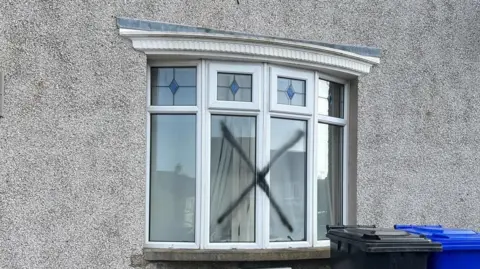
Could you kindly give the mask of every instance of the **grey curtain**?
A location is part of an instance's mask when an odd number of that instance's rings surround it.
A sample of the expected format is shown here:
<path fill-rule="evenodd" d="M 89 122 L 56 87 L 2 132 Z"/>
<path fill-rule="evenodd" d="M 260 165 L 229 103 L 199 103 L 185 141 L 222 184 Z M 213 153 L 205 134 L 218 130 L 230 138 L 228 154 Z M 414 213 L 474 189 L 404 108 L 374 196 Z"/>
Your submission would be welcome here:
<path fill-rule="evenodd" d="M 211 170 L 210 193 L 210 242 L 252 242 L 256 239 L 254 238 L 255 220 L 255 193 L 253 189 L 222 224 L 217 224 L 217 220 L 219 216 L 240 194 L 253 180 L 254 175 L 233 147 L 221 136 L 212 136 L 211 145 Z M 255 163 L 255 137 L 251 137 L 252 129 L 255 125 L 251 126 L 240 117 L 228 117 L 222 117 L 242 148 L 246 153 L 252 163 Z M 212 125 L 220 122 L 212 121 Z"/>

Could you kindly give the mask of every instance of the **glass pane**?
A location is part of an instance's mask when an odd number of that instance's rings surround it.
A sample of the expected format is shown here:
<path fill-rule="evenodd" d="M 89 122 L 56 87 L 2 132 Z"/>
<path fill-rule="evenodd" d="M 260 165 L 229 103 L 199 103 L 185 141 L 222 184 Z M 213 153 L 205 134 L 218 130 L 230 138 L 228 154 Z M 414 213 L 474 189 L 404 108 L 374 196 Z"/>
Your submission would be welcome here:
<path fill-rule="evenodd" d="M 317 177 L 317 239 L 322 240 L 326 239 L 326 225 L 331 224 L 342 224 L 342 184 L 343 132 L 343 127 L 318 123 L 318 143 L 317 152 L 318 156 L 316 169 Z"/>
<path fill-rule="evenodd" d="M 255 165 L 256 151 L 256 117 L 228 116 L 218 116 L 214 115 L 212 119 L 211 142 L 211 165 L 210 188 L 210 242 L 255 242 L 255 189 L 249 192 L 237 207 L 226 217 L 222 223 L 217 223 L 218 218 L 234 200 L 236 200 L 244 189 L 254 181 L 254 173 L 248 168 L 247 163 L 243 160 L 235 149 L 223 137 L 221 130 L 221 122 L 224 122 L 243 149 L 251 163 Z"/>
<path fill-rule="evenodd" d="M 280 91 L 285 92 L 287 88 L 288 88 L 290 84 L 290 80 L 285 78 L 278 77 L 277 80 L 277 91 Z"/>
<path fill-rule="evenodd" d="M 229 87 L 218 87 L 217 90 L 217 100 L 233 101 L 234 99 L 234 97 Z"/>
<path fill-rule="evenodd" d="M 232 74 L 218 73 L 217 76 L 217 86 L 220 87 L 225 87 L 229 88 L 232 83 L 234 79 L 234 75 Z"/>
<path fill-rule="evenodd" d="M 252 91 L 250 89 L 242 88 L 241 87 L 235 97 L 235 101 L 241 101 L 250 102 L 252 99 L 252 95 L 251 97 Z"/>
<path fill-rule="evenodd" d="M 306 102 L 306 81 L 279 77 L 277 79 L 277 90 L 278 94 L 277 103 L 280 104 L 284 104 L 296 106 L 305 106 Z M 283 93 L 285 95 L 280 95 Z"/>
<path fill-rule="evenodd" d="M 244 88 L 251 89 L 252 87 L 252 76 L 250 75 L 246 75 L 236 74 L 235 77 L 235 79 L 238 83 L 240 87 L 240 88 Z"/>
<path fill-rule="evenodd" d="M 158 82 L 157 84 L 153 84 L 152 82 L 152 86 L 161 86 L 168 87 L 168 86 L 173 79 L 173 68 L 152 68 L 152 76 L 158 75 Z"/>
<path fill-rule="evenodd" d="M 290 102 L 289 98 L 288 98 L 286 93 L 281 91 L 277 91 L 277 102 L 278 104 L 282 104 L 289 105 L 290 103 Z"/>
<path fill-rule="evenodd" d="M 196 87 L 196 68 L 176 68 L 174 69 L 175 73 L 175 78 L 178 83 L 180 87 Z"/>
<path fill-rule="evenodd" d="M 158 86 L 160 87 L 152 88 L 152 100 L 158 100 L 158 102 L 154 105 L 169 106 L 174 105 L 173 100 L 174 96 L 173 95 L 168 87 L 164 87 Z"/>
<path fill-rule="evenodd" d="M 298 93 L 292 98 L 291 103 L 291 105 L 301 106 L 305 106 L 305 94 L 302 94 Z"/>
<path fill-rule="evenodd" d="M 270 186 L 272 195 L 293 227 L 293 231 L 291 234 L 288 230 L 282 223 L 278 214 L 272 206 L 270 206 L 270 241 L 306 241 L 306 188 L 307 172 L 306 136 L 304 137 L 280 157 L 273 165 L 270 172 Z M 272 118 L 271 123 L 271 149 L 270 156 L 274 156 L 279 149 L 293 137 L 298 130 L 307 131 L 307 122 L 299 120 L 292 120 Z"/>
<path fill-rule="evenodd" d="M 151 105 L 164 106 L 168 106 L 177 105 L 181 106 L 192 105 L 196 105 L 196 67 L 179 67 L 171 68 L 167 67 L 157 68 L 156 67 L 151 69 Z M 183 90 L 186 88 L 191 89 L 187 91 Z"/>
<path fill-rule="evenodd" d="M 225 101 L 229 101 L 252 102 L 252 75 L 245 74 L 221 73 L 217 73 L 217 100 Z M 229 93 L 224 92 L 227 88 L 231 92 Z"/>
<path fill-rule="evenodd" d="M 295 90 L 296 93 L 305 93 L 305 81 L 301 80 L 292 80 L 292 86 Z"/>
<path fill-rule="evenodd" d="M 175 105 L 195 105 L 195 100 L 196 96 L 195 94 L 196 88 L 194 87 L 185 87 L 181 86 L 183 87 L 179 87 L 175 95 L 174 96 L 174 101 Z"/>
<path fill-rule="evenodd" d="M 322 115 L 327 115 L 329 116 L 343 118 L 344 116 L 344 85 L 324 80 L 320 79 L 319 81 L 318 104 L 318 113 Z"/>
<path fill-rule="evenodd" d="M 194 210 L 195 206 L 196 172 L 196 115 L 151 115 L 151 131 L 150 210 L 150 241 L 182 242 L 195 242 L 195 215 Z"/>

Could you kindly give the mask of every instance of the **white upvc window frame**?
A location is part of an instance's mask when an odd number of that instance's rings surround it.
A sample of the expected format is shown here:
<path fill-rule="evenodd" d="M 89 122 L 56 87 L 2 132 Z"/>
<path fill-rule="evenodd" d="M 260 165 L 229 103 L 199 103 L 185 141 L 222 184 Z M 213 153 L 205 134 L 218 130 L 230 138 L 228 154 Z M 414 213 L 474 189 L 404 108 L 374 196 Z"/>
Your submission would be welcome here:
<path fill-rule="evenodd" d="M 147 119 L 147 162 L 146 185 L 147 196 L 146 203 L 146 212 L 149 212 L 150 190 L 150 148 L 151 138 L 150 134 L 151 116 L 157 114 L 196 114 L 197 145 L 196 166 L 195 242 L 190 243 L 180 242 L 149 242 L 149 213 L 146 214 L 146 231 L 145 246 L 156 248 L 209 249 L 274 249 L 329 246 L 329 240 L 317 240 L 316 228 L 317 220 L 316 213 L 317 186 L 315 164 L 317 159 L 316 148 L 317 123 L 326 123 L 344 127 L 343 138 L 343 170 L 342 179 L 343 193 L 342 198 L 344 223 L 346 223 L 347 211 L 347 195 L 348 187 L 346 162 L 348 158 L 348 134 L 347 130 L 348 116 L 348 81 L 331 77 L 314 71 L 279 67 L 278 65 L 202 60 L 200 61 L 153 61 L 148 64 Z M 306 241 L 278 242 L 269 242 L 269 228 L 270 201 L 260 188 L 256 185 L 255 242 L 251 243 L 209 243 L 210 211 L 210 143 L 211 119 L 213 115 L 256 116 L 256 144 L 257 150 L 256 163 L 257 167 L 262 167 L 270 160 L 270 122 L 272 117 L 297 120 L 303 120 L 307 122 L 307 180 Z M 197 106 L 151 106 L 151 67 L 189 67 L 197 67 Z M 253 96 L 257 95 L 259 103 L 254 106 L 249 105 L 241 107 L 236 104 L 245 102 L 223 101 L 227 103 L 232 103 L 232 108 L 217 101 L 212 101 L 211 95 L 216 97 L 216 88 L 217 72 L 252 73 L 252 103 L 254 103 Z M 286 105 L 282 107 L 274 107 L 270 105 L 276 100 L 277 87 L 273 82 L 277 76 L 297 78 L 302 78 L 312 83 L 306 83 L 306 100 L 311 100 L 311 104 L 306 103 L 306 107 L 299 107 L 300 109 L 309 107 L 310 114 L 305 110 L 301 112 Z M 344 85 L 344 118 L 342 119 L 318 114 L 316 110 L 317 100 L 318 82 L 320 78 Z M 286 75 L 294 71 L 295 77 Z M 269 173 L 265 179 L 270 183 Z M 284 74 L 287 69 L 289 73 Z"/>
<path fill-rule="evenodd" d="M 203 181 L 202 190 L 203 194 L 202 207 L 204 210 L 202 216 L 203 220 L 201 226 L 202 226 L 201 245 L 203 249 L 257 249 L 262 248 L 260 228 L 261 226 L 262 207 L 260 206 L 262 197 L 260 188 L 256 185 L 255 210 L 255 242 L 248 242 L 220 243 L 210 242 L 210 184 L 211 122 L 212 115 L 251 116 L 256 118 L 256 166 L 261 166 L 261 157 L 258 151 L 263 144 L 263 120 L 260 113 L 262 96 L 261 90 L 263 86 L 263 65 L 259 64 L 211 61 L 204 61 L 206 75 L 204 78 L 207 86 L 204 90 L 204 94 L 205 100 L 209 100 L 208 107 L 205 109 L 202 133 L 205 147 L 202 157 L 204 161 L 204 169 L 202 175 Z M 217 101 L 217 73 L 221 72 L 248 74 L 252 74 L 252 102 Z"/>
<path fill-rule="evenodd" d="M 263 81 L 262 68 L 263 68 L 262 64 L 256 63 L 240 63 L 232 64 L 228 62 L 211 61 L 207 61 L 208 75 L 207 85 L 208 98 L 209 102 L 208 107 L 209 109 L 246 111 L 246 110 L 259 112 L 262 101 L 262 96 L 261 92 Z M 252 102 L 228 101 L 217 100 L 217 73 L 223 73 L 221 72 L 229 73 L 248 74 L 252 75 Z"/>
<path fill-rule="evenodd" d="M 304 115 L 311 116 L 313 113 L 313 101 L 315 92 L 314 81 L 314 72 L 295 68 L 284 67 L 280 66 L 272 65 L 270 68 L 270 102 L 269 106 L 271 112 L 287 113 L 292 114 Z M 283 77 L 292 79 L 303 80 L 306 82 L 305 103 L 305 107 L 299 106 L 281 104 L 278 104 L 277 95 L 277 77 Z"/>
<path fill-rule="evenodd" d="M 315 125 L 314 132 L 314 136 L 318 137 L 318 131 L 317 124 L 319 123 L 333 125 L 340 127 L 343 127 L 342 156 L 342 214 L 342 218 L 343 224 L 349 224 L 348 215 L 348 178 L 348 159 L 349 155 L 348 146 L 348 138 L 349 106 L 350 102 L 349 98 L 350 94 L 350 83 L 346 80 L 321 73 L 317 71 L 315 74 L 315 84 L 316 94 L 314 98 L 314 118 L 313 120 Z M 319 81 L 320 79 L 344 85 L 343 92 L 344 95 L 343 118 L 333 117 L 321 114 L 316 110 L 318 103 L 318 98 L 317 93 Z M 314 216 L 313 221 L 314 247 L 326 247 L 330 246 L 330 240 L 317 240 L 318 236 L 317 231 L 317 218 Z M 313 197 L 317 199 L 317 180 L 313 179 Z M 317 163 L 318 158 L 319 158 L 317 149 L 315 150 L 314 159 L 314 163 Z M 313 205 L 313 211 L 316 216 L 317 209 L 317 205 L 316 201 Z M 318 172 L 315 170 L 315 178 Z M 316 169 L 320 169 L 317 167 L 314 168 Z"/>
<path fill-rule="evenodd" d="M 305 216 L 306 228 L 306 241 L 276 242 L 269 241 L 270 233 L 270 226 L 268 221 L 264 222 L 265 239 L 264 243 L 265 247 L 274 249 L 287 248 L 312 247 L 313 242 L 312 221 L 314 216 L 312 204 L 314 203 L 312 189 L 314 178 L 314 142 L 313 130 L 315 125 L 314 124 L 312 115 L 313 107 L 313 98 L 316 91 L 314 84 L 314 72 L 308 70 L 288 68 L 275 65 L 269 65 L 268 81 L 271 83 L 266 88 L 265 95 L 269 97 L 265 99 L 265 108 L 264 112 L 266 136 L 265 137 L 265 156 L 267 163 L 270 159 L 271 139 L 271 119 L 276 118 L 305 121 L 307 130 L 306 138 L 306 163 L 306 186 L 306 199 L 307 199 Z M 305 107 L 289 105 L 277 104 L 277 77 L 285 77 L 295 79 L 306 80 L 305 91 Z M 270 216 L 270 203 L 267 197 L 264 197 L 264 208 L 266 216 Z M 265 179 L 270 185 L 270 172 Z"/>
<path fill-rule="evenodd" d="M 198 225 L 201 221 L 202 208 L 200 202 L 202 198 L 201 188 L 202 182 L 201 178 L 202 156 L 203 147 L 201 138 L 202 126 L 202 112 L 205 105 L 201 94 L 203 75 L 202 61 L 173 61 L 169 62 L 157 61 L 147 63 L 147 89 L 146 102 L 147 106 L 146 113 L 146 136 L 147 140 L 146 157 L 146 189 L 147 197 L 145 200 L 146 217 L 145 222 L 145 247 L 162 248 L 195 249 L 200 248 L 200 239 L 201 231 Z M 150 187 L 151 143 L 151 121 L 152 115 L 156 115 L 160 114 L 196 114 L 196 169 L 195 216 L 195 242 L 160 242 L 150 241 L 150 216 L 149 212 L 150 208 Z M 151 106 L 151 70 L 156 67 L 196 67 L 197 82 L 196 106 Z"/>

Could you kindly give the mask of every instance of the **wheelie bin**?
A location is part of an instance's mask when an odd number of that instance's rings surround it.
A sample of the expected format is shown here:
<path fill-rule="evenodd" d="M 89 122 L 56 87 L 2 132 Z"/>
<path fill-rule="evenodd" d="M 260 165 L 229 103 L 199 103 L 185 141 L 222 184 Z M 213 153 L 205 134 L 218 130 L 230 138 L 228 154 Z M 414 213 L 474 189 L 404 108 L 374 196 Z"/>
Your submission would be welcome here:
<path fill-rule="evenodd" d="M 430 226 L 426 225 L 422 226 L 412 225 L 404 225 L 396 224 L 395 229 L 411 233 L 425 236 L 433 241 L 441 244 L 443 249 L 442 252 L 432 254 L 429 258 L 428 263 L 428 269 L 476 269 L 480 268 L 480 234 L 475 231 L 464 229 L 460 229 L 444 228 L 440 225 L 436 225 Z"/>
<path fill-rule="evenodd" d="M 426 269 L 429 255 L 433 252 L 441 251 L 441 244 L 433 242 L 425 237 L 394 229 L 377 228 L 374 226 L 327 226 L 327 236 L 330 240 L 330 248 L 331 252 L 330 263 L 331 269 Z"/>

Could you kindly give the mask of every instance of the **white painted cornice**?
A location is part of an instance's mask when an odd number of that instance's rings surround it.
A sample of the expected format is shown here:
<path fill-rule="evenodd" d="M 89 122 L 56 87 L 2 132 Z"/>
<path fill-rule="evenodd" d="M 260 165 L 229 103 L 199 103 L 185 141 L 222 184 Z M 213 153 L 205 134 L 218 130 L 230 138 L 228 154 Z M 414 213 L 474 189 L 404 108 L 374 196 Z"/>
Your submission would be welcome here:
<path fill-rule="evenodd" d="M 284 40 L 267 37 L 218 34 L 189 32 L 174 32 L 152 31 L 119 28 L 120 35 L 131 39 L 134 48 L 148 55 L 182 55 L 206 57 L 216 57 L 254 60 L 307 67 L 320 70 L 331 69 L 335 71 L 357 76 L 369 73 L 372 67 L 380 62 L 378 57 L 365 56 L 351 52 L 301 41 Z"/>

